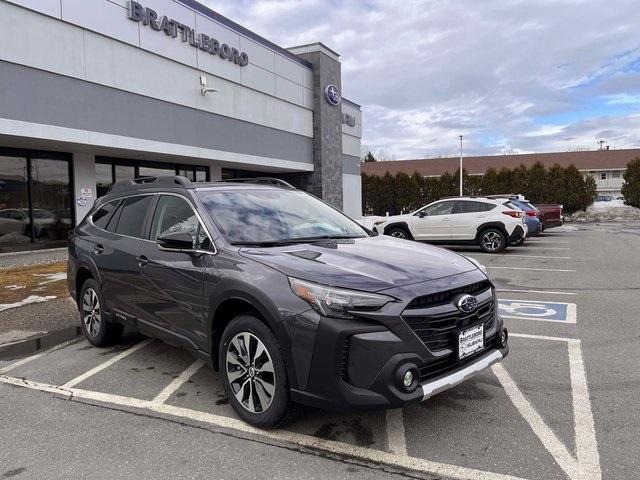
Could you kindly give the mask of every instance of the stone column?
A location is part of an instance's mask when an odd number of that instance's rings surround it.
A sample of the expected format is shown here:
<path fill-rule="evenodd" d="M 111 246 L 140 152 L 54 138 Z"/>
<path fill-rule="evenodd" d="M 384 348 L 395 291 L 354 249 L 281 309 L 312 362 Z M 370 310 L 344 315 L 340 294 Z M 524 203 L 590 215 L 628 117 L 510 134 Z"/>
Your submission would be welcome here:
<path fill-rule="evenodd" d="M 342 110 L 340 105 L 333 105 L 326 99 L 325 90 L 332 84 L 341 93 L 341 66 L 338 54 L 321 43 L 292 47 L 288 50 L 313 64 L 313 134 L 313 156 L 314 170 L 308 177 L 307 190 L 339 209 L 343 210 L 343 166 L 342 143 Z"/>

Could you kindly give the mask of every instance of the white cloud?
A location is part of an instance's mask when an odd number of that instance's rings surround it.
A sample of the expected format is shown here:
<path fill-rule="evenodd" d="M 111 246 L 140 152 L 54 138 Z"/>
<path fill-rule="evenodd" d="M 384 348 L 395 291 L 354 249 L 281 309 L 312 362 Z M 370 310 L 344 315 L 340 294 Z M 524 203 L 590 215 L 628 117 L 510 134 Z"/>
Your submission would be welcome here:
<path fill-rule="evenodd" d="M 465 134 L 465 151 L 480 154 L 504 151 L 539 151 L 568 150 L 587 146 L 593 149 L 598 136 L 605 133 L 608 141 L 615 148 L 639 146 L 640 50 L 640 11 L 636 0 L 461 0 L 384 0 L 342 1 L 331 0 L 205 0 L 207 5 L 282 46 L 321 41 L 343 55 L 343 95 L 364 106 L 364 142 L 375 149 L 384 148 L 398 158 L 451 154 L 457 152 L 457 134 Z"/>

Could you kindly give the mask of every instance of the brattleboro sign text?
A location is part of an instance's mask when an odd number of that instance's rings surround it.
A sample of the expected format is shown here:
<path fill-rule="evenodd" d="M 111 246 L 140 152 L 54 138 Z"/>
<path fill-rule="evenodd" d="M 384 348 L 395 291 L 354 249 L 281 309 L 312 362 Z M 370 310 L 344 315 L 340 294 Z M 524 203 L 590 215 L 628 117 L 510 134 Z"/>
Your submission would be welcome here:
<path fill-rule="evenodd" d="M 144 25 L 149 26 L 154 30 L 163 32 L 168 36 L 175 38 L 179 37 L 183 42 L 207 52 L 213 55 L 219 56 L 223 59 L 236 64 L 242 67 L 248 65 L 249 61 L 248 55 L 244 52 L 240 52 L 236 49 L 205 34 L 201 33 L 196 34 L 195 30 L 188 26 L 166 16 L 160 17 L 154 9 L 147 8 L 135 1 L 131 0 L 129 3 L 129 19 L 136 22 L 140 22 Z"/>

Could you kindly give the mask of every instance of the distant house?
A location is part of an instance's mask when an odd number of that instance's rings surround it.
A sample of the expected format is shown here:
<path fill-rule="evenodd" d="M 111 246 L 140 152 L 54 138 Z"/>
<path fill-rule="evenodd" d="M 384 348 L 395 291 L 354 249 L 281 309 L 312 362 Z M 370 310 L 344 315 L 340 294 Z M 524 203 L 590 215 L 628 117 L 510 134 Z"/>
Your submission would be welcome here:
<path fill-rule="evenodd" d="M 598 195 L 605 195 L 620 196 L 623 182 L 623 174 L 629 161 L 640 157 L 640 149 L 625 149 L 623 150 L 606 150 L 528 154 L 464 157 L 464 168 L 471 175 L 483 175 L 490 167 L 498 170 L 503 167 L 514 168 L 523 165 L 530 167 L 538 161 L 548 168 L 556 164 L 563 166 L 575 165 L 585 175 L 591 175 L 596 181 Z M 361 171 L 369 175 L 384 175 L 387 171 L 393 174 L 403 172 L 411 175 L 416 172 L 427 177 L 440 176 L 446 172 L 453 173 L 457 170 L 459 163 L 459 157 L 403 160 L 362 163 Z"/>

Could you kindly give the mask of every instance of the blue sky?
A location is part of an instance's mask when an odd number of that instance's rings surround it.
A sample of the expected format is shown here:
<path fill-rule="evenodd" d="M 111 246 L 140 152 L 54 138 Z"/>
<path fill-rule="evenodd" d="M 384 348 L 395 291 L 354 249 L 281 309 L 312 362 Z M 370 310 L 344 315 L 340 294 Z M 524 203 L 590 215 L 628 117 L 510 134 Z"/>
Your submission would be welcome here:
<path fill-rule="evenodd" d="M 459 133 L 464 135 L 466 154 L 487 154 L 595 149 L 601 137 L 613 148 L 640 147 L 640 7 L 637 0 L 370 0 L 366 1 L 308 0 L 201 0 L 203 3 L 284 47 L 321 41 L 341 54 L 343 73 L 343 95 L 364 106 L 364 144 L 380 156 L 400 159 L 449 155 L 457 153 Z"/>

